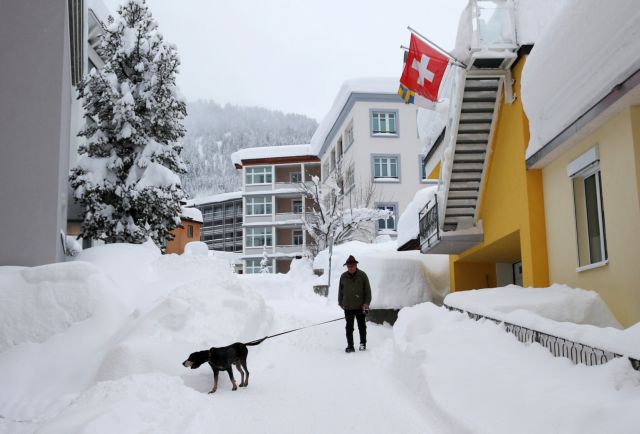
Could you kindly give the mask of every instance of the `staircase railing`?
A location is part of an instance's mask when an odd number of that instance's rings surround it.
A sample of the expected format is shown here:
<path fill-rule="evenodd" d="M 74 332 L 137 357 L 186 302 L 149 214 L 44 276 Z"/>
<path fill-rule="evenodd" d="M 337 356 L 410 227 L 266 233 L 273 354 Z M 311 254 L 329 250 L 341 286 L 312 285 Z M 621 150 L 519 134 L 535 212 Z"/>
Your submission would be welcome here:
<path fill-rule="evenodd" d="M 432 201 L 431 199 L 420 212 L 419 215 L 419 225 L 420 247 L 425 243 L 431 248 L 432 240 L 436 241 L 432 244 L 435 244 L 440 241 L 441 237 L 440 238 L 439 219 L 437 194 Z"/>

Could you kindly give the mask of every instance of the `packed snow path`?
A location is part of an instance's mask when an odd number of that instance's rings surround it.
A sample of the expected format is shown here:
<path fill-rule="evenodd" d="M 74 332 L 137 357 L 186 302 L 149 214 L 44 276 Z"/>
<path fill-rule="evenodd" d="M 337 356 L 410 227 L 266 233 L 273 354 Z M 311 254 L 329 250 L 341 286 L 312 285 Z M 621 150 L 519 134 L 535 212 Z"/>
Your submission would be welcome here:
<path fill-rule="evenodd" d="M 331 433 L 358 432 L 377 433 L 400 432 L 404 433 L 451 432 L 429 412 L 429 408 L 420 397 L 412 392 L 401 372 L 395 372 L 393 367 L 391 327 L 369 324 L 369 349 L 365 352 L 345 353 L 344 321 L 339 321 L 275 337 L 249 349 L 248 365 L 251 373 L 250 387 L 233 392 L 227 375 L 221 373 L 218 391 L 211 398 L 211 412 L 197 417 L 208 420 L 222 432 L 317 433 Z M 318 304 L 295 304 L 266 300 L 274 311 L 274 333 L 334 318 L 340 315 L 339 309 Z M 185 376 L 184 383 L 205 394 L 211 387 L 211 371 L 207 366 L 197 377 Z"/>

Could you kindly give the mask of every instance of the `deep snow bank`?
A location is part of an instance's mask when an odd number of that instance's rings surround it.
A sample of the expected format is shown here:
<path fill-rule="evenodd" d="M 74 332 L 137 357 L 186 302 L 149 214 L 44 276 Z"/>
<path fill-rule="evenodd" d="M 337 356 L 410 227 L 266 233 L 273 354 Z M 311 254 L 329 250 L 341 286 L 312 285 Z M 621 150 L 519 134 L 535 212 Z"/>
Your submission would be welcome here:
<path fill-rule="evenodd" d="M 604 302 L 596 292 L 577 288 L 571 288 L 565 285 L 555 284 L 548 288 L 523 288 L 513 285 L 506 287 L 457 292 L 446 296 L 445 304 L 500 320 L 516 324 L 630 357 L 640 360 L 640 351 L 637 345 L 640 340 L 640 323 L 623 330 Z"/>
<path fill-rule="evenodd" d="M 549 351 L 538 344 L 522 344 L 499 326 L 488 320 L 475 321 L 460 313 L 446 310 L 428 302 L 401 310 L 393 329 L 398 361 L 424 390 L 429 390 L 436 407 L 462 426 L 461 431 L 492 434 L 557 432 L 568 433 L 599 433 L 603 432 L 636 433 L 640 422 L 640 414 L 636 410 L 640 405 L 640 373 L 634 370 L 626 359 L 620 358 L 601 366 L 574 365 L 567 359 L 553 357 Z"/>
<path fill-rule="evenodd" d="M 395 241 L 376 244 L 369 244 L 356 241 L 352 241 L 334 247 L 333 251 L 331 285 L 329 293 L 329 298 L 337 303 L 338 285 L 341 274 L 346 271 L 344 264 L 349 255 L 354 255 L 359 262 L 358 268 L 366 272 L 369 278 L 372 290 L 372 308 L 399 308 L 429 301 L 440 303 L 449 289 L 449 266 L 448 255 L 423 255 L 416 251 L 400 252 L 396 251 L 397 245 Z M 328 251 L 324 250 L 314 260 L 314 268 L 328 269 Z M 317 279 L 317 283 L 326 283 L 327 275 L 325 270 L 325 274 Z"/>

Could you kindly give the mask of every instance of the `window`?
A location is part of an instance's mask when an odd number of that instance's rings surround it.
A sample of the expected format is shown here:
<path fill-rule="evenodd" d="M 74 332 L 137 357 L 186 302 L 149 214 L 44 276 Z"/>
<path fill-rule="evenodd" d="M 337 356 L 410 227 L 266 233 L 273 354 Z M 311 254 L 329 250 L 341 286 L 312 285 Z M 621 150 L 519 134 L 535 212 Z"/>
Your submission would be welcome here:
<path fill-rule="evenodd" d="M 336 152 L 338 162 L 342 157 L 343 151 L 343 142 L 342 138 L 339 138 L 336 145 Z"/>
<path fill-rule="evenodd" d="M 194 234 L 194 230 L 193 225 L 188 225 L 187 234 L 188 238 L 193 238 Z"/>
<path fill-rule="evenodd" d="M 379 231 L 384 230 L 395 230 L 396 228 L 395 224 L 396 216 L 396 210 L 397 206 L 394 204 L 377 204 L 375 208 L 383 210 L 388 210 L 392 212 L 392 214 L 389 218 L 385 219 L 379 219 L 377 224 L 377 228 Z"/>
<path fill-rule="evenodd" d="M 344 136 L 344 149 L 345 151 L 352 145 L 354 141 L 353 126 L 353 122 L 351 122 L 349 126 L 345 129 Z"/>
<path fill-rule="evenodd" d="M 261 264 L 263 259 L 259 258 L 252 259 L 246 259 L 244 271 L 247 274 L 253 274 L 260 273 L 262 268 Z M 268 260 L 267 264 L 267 268 L 268 272 L 273 273 L 273 260 Z"/>
<path fill-rule="evenodd" d="M 272 227 L 257 227 L 255 228 L 246 228 L 245 247 L 272 247 Z"/>
<path fill-rule="evenodd" d="M 608 256 L 606 240 L 605 221 L 603 206 L 603 198 L 601 184 L 601 178 L 597 148 L 592 148 L 568 165 L 568 173 L 571 178 L 573 186 L 574 202 L 578 256 L 578 271 L 582 271 L 582 267 L 592 268 L 592 266 L 606 263 Z"/>
<path fill-rule="evenodd" d="M 329 160 L 326 160 L 323 164 L 322 168 L 323 178 L 325 180 L 327 180 L 330 174 Z"/>
<path fill-rule="evenodd" d="M 336 150 L 334 149 L 332 149 L 330 155 L 330 169 L 333 171 L 336 167 Z"/>
<path fill-rule="evenodd" d="M 267 184 L 272 183 L 272 167 L 254 167 L 250 168 L 245 168 L 245 182 L 247 185 L 258 184 Z"/>
<path fill-rule="evenodd" d="M 272 215 L 272 200 L 271 196 L 258 196 L 254 197 L 246 197 L 246 215 Z"/>
<path fill-rule="evenodd" d="M 301 246 L 303 243 L 303 235 L 302 230 L 293 230 L 292 233 L 293 245 L 297 246 Z"/>
<path fill-rule="evenodd" d="M 390 134 L 397 134 L 397 111 L 371 111 L 371 131 L 373 135 Z"/>
<path fill-rule="evenodd" d="M 352 165 L 348 166 L 345 172 L 345 187 L 346 187 L 344 191 L 348 191 L 355 186 L 355 172 L 354 167 L 355 166 Z"/>
<path fill-rule="evenodd" d="M 302 200 L 298 199 L 294 199 L 293 201 L 292 199 L 292 212 L 296 214 L 298 214 L 302 213 Z"/>
<path fill-rule="evenodd" d="M 292 172 L 294 173 L 290 173 L 290 179 L 291 183 L 298 183 L 302 182 L 302 174 L 299 172 Z"/>
<path fill-rule="evenodd" d="M 375 180 L 384 179 L 392 179 L 399 180 L 398 159 L 400 159 L 396 156 L 373 156 L 373 176 Z"/>

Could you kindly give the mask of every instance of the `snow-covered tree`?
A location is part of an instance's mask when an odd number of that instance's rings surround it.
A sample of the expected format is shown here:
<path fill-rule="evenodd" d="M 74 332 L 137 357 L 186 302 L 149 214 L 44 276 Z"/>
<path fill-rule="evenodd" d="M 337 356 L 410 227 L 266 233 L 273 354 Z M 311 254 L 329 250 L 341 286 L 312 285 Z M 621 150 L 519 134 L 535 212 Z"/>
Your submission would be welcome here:
<path fill-rule="evenodd" d="M 263 253 L 262 258 L 260 262 L 260 273 L 270 273 L 270 262 L 265 248 L 263 248 Z"/>
<path fill-rule="evenodd" d="M 370 230 L 374 221 L 389 218 L 392 214 L 389 210 L 375 209 L 369 208 L 375 193 L 375 188 L 373 184 L 369 183 L 360 187 L 354 186 L 350 188 L 351 192 L 347 197 L 344 193 L 345 180 L 352 178 L 343 169 L 343 165 L 339 163 L 331 175 L 323 184 L 317 176 L 313 176 L 311 183 L 300 183 L 300 189 L 312 206 L 308 206 L 303 216 L 303 222 L 306 230 L 314 241 L 314 248 L 316 252 L 328 249 L 328 285 L 331 281 L 331 267 L 333 246 L 348 240 L 357 232 Z"/>
<path fill-rule="evenodd" d="M 121 242 L 142 243 L 149 237 L 162 246 L 171 238 L 170 231 L 180 224 L 181 202 L 185 197 L 179 177 L 186 170 L 180 156 L 181 146 L 177 142 L 185 133 L 182 121 L 186 114 L 186 104 L 179 95 L 175 83 L 179 62 L 176 48 L 165 42 L 144 0 L 129 0 L 119 8 L 116 20 L 110 17 L 98 50 L 106 65 L 99 69 L 93 68 L 78 86 L 79 94 L 86 112 L 86 122 L 78 135 L 86 138 L 79 148 L 80 158 L 69 177 L 75 198 L 84 208 L 81 237 L 102 240 L 108 243 Z"/>

